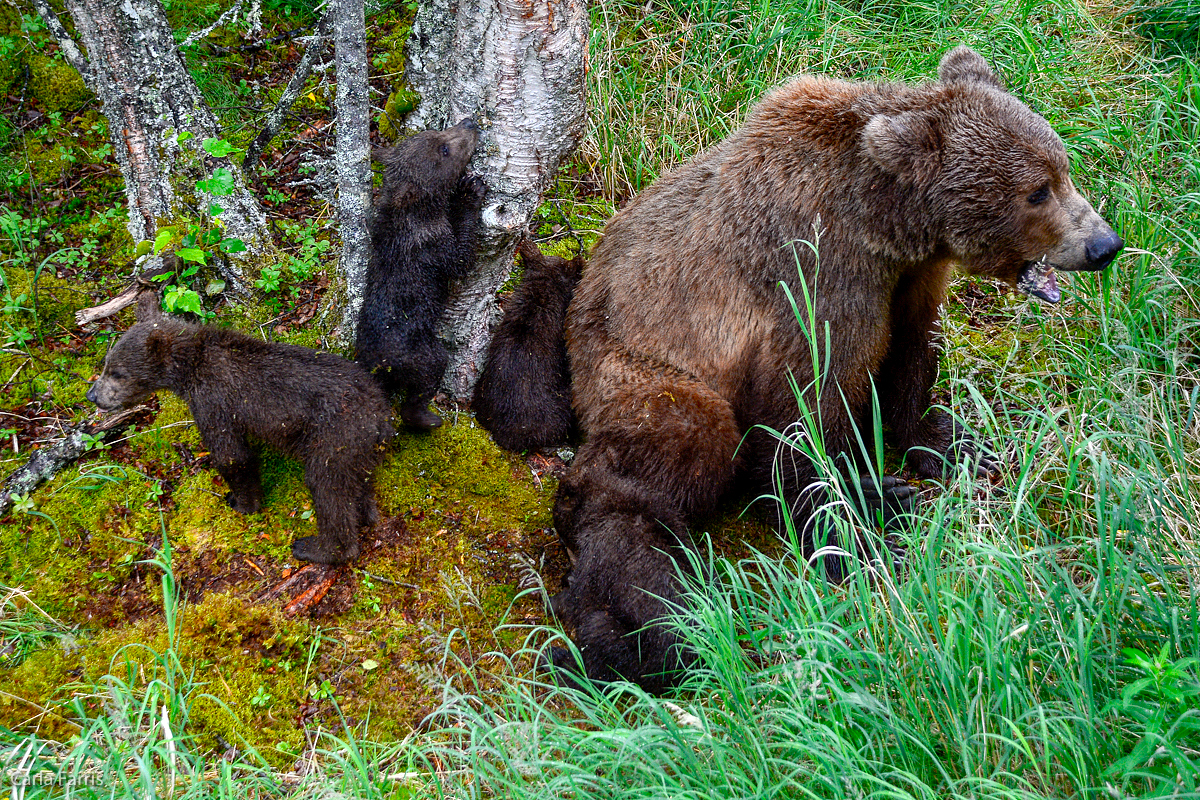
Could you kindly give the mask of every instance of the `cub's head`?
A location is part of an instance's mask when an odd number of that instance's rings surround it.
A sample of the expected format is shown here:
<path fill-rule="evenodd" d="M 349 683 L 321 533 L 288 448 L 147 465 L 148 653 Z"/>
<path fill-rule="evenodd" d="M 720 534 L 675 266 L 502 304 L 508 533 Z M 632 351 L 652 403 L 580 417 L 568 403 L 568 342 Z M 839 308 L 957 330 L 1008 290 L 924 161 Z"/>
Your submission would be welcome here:
<path fill-rule="evenodd" d="M 140 402 L 159 389 L 167 388 L 173 352 L 181 334 L 189 327 L 184 323 L 164 316 L 157 312 L 158 292 L 147 292 L 139 302 L 138 313 L 141 320 L 126 332 L 108 352 L 101 375 L 87 392 L 87 399 L 105 411 L 130 407 Z"/>
<path fill-rule="evenodd" d="M 862 131 L 866 152 L 879 166 L 920 190 L 939 229 L 938 235 L 968 273 L 996 277 L 1050 303 L 1061 298 L 1054 271 L 1101 270 L 1110 264 L 1125 243 L 1072 185 L 1066 149 L 1046 121 L 1008 93 L 982 57 L 967 47 L 958 47 L 942 58 L 938 82 L 913 95 L 917 100 L 904 110 L 875 114 Z"/>
<path fill-rule="evenodd" d="M 479 128 L 472 118 L 466 118 L 456 125 L 443 131 L 425 131 L 415 134 L 395 147 L 381 150 L 376 153 L 376 158 L 385 165 L 384 182 L 384 201 L 397 205 L 413 202 L 423 196 L 440 197 L 450 195 L 466 172 L 475 151 L 479 135 Z"/>

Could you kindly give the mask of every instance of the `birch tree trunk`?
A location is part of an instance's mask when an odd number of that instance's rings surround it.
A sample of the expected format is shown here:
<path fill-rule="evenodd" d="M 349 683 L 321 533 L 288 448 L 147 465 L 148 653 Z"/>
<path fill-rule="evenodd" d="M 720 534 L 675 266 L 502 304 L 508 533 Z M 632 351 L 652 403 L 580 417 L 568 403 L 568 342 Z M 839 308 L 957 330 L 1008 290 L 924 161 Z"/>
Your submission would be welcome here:
<path fill-rule="evenodd" d="M 442 328 L 452 356 L 442 387 L 456 400 L 469 398 L 498 314 L 495 293 L 511 273 L 515 243 L 526 227 L 562 161 L 572 153 L 583 134 L 587 31 L 586 0 L 482 0 L 470 3 L 453 0 L 421 0 L 408 46 L 408 79 L 423 99 L 408 121 L 413 127 L 442 129 L 472 115 L 480 122 L 482 131 L 473 169 L 483 177 L 489 189 L 482 215 L 480 250 L 476 271 L 457 286 Z"/>
<path fill-rule="evenodd" d="M 346 281 L 346 298 L 340 336 L 347 342 L 353 343 L 364 290 L 370 251 L 368 216 L 371 200 L 371 182 L 369 134 L 370 108 L 368 95 L 364 0 L 336 0 L 331 10 L 331 28 L 335 46 L 336 78 L 336 171 L 338 187 L 338 205 L 342 244 L 339 271 Z"/>
<path fill-rule="evenodd" d="M 224 235 L 241 239 L 252 252 L 268 240 L 265 217 L 255 198 L 246 189 L 239 167 L 228 159 L 211 156 L 201 147 L 204 139 L 222 135 L 218 123 L 187 70 L 159 0 L 64 0 L 82 44 L 85 55 L 66 31 L 47 0 L 31 0 L 70 63 L 80 72 L 89 88 L 100 98 L 116 159 L 124 176 L 129 209 L 127 227 L 135 242 L 154 238 L 159 221 L 183 216 L 200 220 L 214 199 L 194 190 L 195 181 L 209 178 L 217 167 L 229 168 L 234 178 L 234 193 L 219 198 Z M 240 269 L 234 265 L 232 278 L 240 278 Z"/>

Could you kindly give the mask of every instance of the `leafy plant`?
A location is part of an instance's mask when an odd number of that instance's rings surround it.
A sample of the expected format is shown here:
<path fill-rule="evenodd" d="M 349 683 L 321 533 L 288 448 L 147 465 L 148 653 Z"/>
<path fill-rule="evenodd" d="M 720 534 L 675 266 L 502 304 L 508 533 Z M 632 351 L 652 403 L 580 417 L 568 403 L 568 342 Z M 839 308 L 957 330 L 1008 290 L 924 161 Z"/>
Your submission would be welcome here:
<path fill-rule="evenodd" d="M 201 266 L 208 266 L 210 258 L 246 251 L 245 243 L 240 239 L 223 235 L 219 219 L 224 210 L 215 198 L 207 207 L 204 217 L 200 221 L 186 222 L 176 242 L 176 226 L 165 226 L 158 231 L 153 243 L 143 242 L 138 245 L 135 256 L 151 253 L 158 256 L 170 244 L 175 243 L 175 254 L 185 265 L 182 269 L 155 276 L 154 280 L 163 281 L 167 286 L 163 301 L 163 308 L 172 313 L 187 312 L 204 316 L 212 314 L 205 311 L 200 293 L 191 286 Z M 231 195 L 236 188 L 232 172 L 228 167 L 217 167 L 209 178 L 196 181 L 195 191 L 217 198 Z M 202 143 L 203 150 L 215 157 L 227 157 L 239 151 L 223 139 L 207 138 Z M 224 290 L 224 282 L 218 279 L 210 282 L 206 288 L 207 294 L 215 294 Z M 191 135 L 186 132 L 179 134 L 181 141 L 186 141 Z"/>
<path fill-rule="evenodd" d="M 1152 773 L 1165 783 L 1174 783 L 1180 791 L 1195 792 L 1200 786 L 1200 764 L 1196 760 L 1200 739 L 1200 657 L 1171 658 L 1171 642 L 1162 645 L 1157 655 L 1151 656 L 1136 648 L 1124 648 L 1125 664 L 1142 673 L 1141 677 L 1129 683 L 1122 689 L 1120 698 L 1110 703 L 1107 710 L 1120 712 L 1132 722 L 1131 730 L 1138 737 L 1131 751 L 1113 763 L 1105 773 L 1116 780 Z"/>

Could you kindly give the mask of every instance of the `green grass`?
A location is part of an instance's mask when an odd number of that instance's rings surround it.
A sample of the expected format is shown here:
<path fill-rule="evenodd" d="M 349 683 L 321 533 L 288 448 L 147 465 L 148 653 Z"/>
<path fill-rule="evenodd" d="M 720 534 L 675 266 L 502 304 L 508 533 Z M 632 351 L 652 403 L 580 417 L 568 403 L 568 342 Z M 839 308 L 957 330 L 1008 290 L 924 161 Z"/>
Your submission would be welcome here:
<path fill-rule="evenodd" d="M 1068 144 L 1076 183 L 1128 242 L 1109 273 L 1066 277 L 1062 304 L 1044 307 L 992 287 L 952 286 L 940 389 L 945 403 L 1000 449 L 1007 471 L 995 486 L 960 473 L 940 484 L 924 483 L 903 570 L 860 575 L 838 588 L 817 579 L 789 540 L 739 559 L 722 547 L 703 554 L 715 575 L 678 621 L 701 658 L 682 688 L 662 700 L 621 684 L 572 692 L 547 686 L 529 666 L 556 631 L 513 621 L 484 646 L 453 647 L 457 632 L 432 637 L 447 657 L 473 666 L 440 675 L 440 706 L 421 730 L 401 739 L 373 742 L 364 715 L 346 716 L 306 741 L 291 768 L 239 741 L 218 749 L 208 734 L 215 707 L 186 665 L 177 635 L 161 635 L 129 661 L 117 657 L 71 686 L 54 739 L 26 731 L 0 734 L 8 767 L 37 760 L 57 775 L 120 774 L 129 796 L 248 797 L 335 795 L 350 797 L 1112 798 L 1200 795 L 1200 76 L 1193 5 L 1168 2 L 1141 9 L 1084 1 L 763 2 L 603 3 L 593 8 L 590 127 L 580 160 L 615 203 L 735 128 L 758 96 L 793 73 L 812 70 L 851 79 L 929 80 L 943 51 L 963 41 L 981 50 L 1016 94 L 1049 119 Z M 62 648 L 66 631 L 24 605 L 0 615 L 0 634 L 23 659 Z M 164 621 L 176 614 L 169 557 L 162 553 L 153 568 L 163 581 Z M 387 505 L 423 502 L 406 483 L 382 491 Z M 26 797 L 63 796 L 60 787 L 30 787 Z M 315 644 L 336 647 L 336 630 Z M 486 585 L 457 592 L 482 598 Z"/>

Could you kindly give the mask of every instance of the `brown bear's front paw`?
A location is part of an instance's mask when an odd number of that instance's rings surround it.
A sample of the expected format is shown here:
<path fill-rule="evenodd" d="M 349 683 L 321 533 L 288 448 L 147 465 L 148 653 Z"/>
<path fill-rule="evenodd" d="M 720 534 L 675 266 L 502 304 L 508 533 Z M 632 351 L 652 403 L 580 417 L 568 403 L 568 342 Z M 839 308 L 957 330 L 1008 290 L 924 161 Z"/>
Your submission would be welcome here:
<path fill-rule="evenodd" d="M 459 180 L 458 189 L 462 194 L 464 199 L 468 201 L 473 205 L 482 205 L 482 203 L 487 191 L 487 186 L 482 177 L 476 174 L 468 173 Z"/>
<path fill-rule="evenodd" d="M 916 487 L 899 478 L 889 475 L 882 476 L 877 483 L 870 475 L 861 477 L 860 482 L 864 515 L 869 523 L 877 524 L 885 531 L 895 531 L 914 513 L 917 493 Z"/>
<path fill-rule="evenodd" d="M 250 515 L 257 513 L 261 508 L 261 499 L 255 496 L 239 497 L 232 490 L 225 495 L 225 501 L 232 509 L 241 514 Z"/>
<path fill-rule="evenodd" d="M 989 444 L 978 441 L 969 435 L 959 431 L 955 439 L 946 449 L 944 455 L 927 447 L 915 447 L 910 449 L 907 454 L 908 463 L 911 469 L 922 477 L 935 478 L 944 478 L 951 474 L 955 466 L 961 464 L 971 468 L 975 477 L 995 481 L 999 479 L 1002 469 L 1002 463 Z"/>
<path fill-rule="evenodd" d="M 292 547 L 292 555 L 299 560 L 322 564 L 342 564 L 354 560 L 358 555 L 359 550 L 357 542 L 350 546 L 345 546 L 328 538 L 316 535 L 298 538 L 294 541 Z"/>

